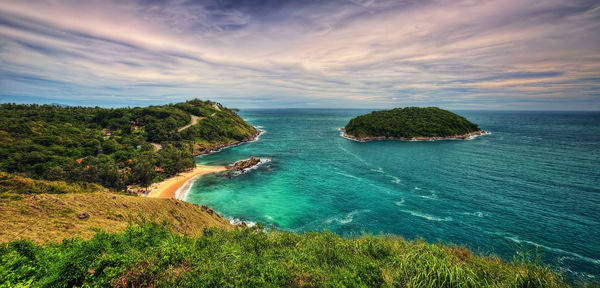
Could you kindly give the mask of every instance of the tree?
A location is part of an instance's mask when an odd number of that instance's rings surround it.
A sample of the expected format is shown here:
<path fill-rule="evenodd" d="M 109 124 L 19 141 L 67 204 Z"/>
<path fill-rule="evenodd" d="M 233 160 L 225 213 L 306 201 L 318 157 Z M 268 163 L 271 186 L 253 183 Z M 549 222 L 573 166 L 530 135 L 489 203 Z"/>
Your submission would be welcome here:
<path fill-rule="evenodd" d="M 141 187 L 147 188 L 152 182 L 154 178 L 155 174 L 154 167 L 155 169 L 155 160 L 153 157 L 151 152 L 145 152 L 136 159 L 132 169 L 131 174 L 134 182 L 139 183 Z"/>

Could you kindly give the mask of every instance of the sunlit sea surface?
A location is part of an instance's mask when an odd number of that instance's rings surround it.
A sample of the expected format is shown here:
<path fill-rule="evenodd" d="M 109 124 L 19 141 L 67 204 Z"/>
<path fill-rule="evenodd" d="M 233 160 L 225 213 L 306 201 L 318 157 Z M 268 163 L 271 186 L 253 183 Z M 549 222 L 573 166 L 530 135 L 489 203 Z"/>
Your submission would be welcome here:
<path fill-rule="evenodd" d="M 370 112 L 370 110 L 285 109 L 281 110 L 246 110 L 239 113 L 247 121 L 265 131 L 256 142 L 249 143 L 197 158 L 198 163 L 210 165 L 224 165 L 252 156 L 259 156 L 263 161 L 258 167 L 238 176 L 222 173 L 199 178 L 183 198 L 190 202 L 208 205 L 233 221 L 260 222 L 266 226 L 293 232 L 328 230 L 344 235 L 367 233 L 393 233 L 408 239 L 423 238 L 430 242 L 441 241 L 463 245 L 483 254 L 495 253 L 508 260 L 522 253 L 536 253 L 536 247 L 543 261 L 565 274 L 569 281 L 600 279 L 600 112 L 453 111 L 475 122 L 492 134 L 465 141 L 412 142 L 384 141 L 360 143 L 341 138 L 339 129 L 355 116 Z"/>

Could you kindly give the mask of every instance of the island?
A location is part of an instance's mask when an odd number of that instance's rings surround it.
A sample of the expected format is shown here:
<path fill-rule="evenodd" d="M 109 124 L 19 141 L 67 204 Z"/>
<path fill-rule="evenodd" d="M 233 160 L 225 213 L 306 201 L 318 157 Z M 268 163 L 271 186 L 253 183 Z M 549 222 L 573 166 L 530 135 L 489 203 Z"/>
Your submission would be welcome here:
<path fill-rule="evenodd" d="M 434 107 L 407 107 L 405 108 L 396 108 L 391 110 L 375 111 L 368 114 L 358 116 L 350 120 L 346 126 L 340 129 L 343 131 L 342 136 L 351 140 L 362 142 L 377 140 L 425 141 L 457 139 L 469 139 L 473 137 L 483 135 L 489 133 L 481 129 L 478 125 L 469 121 L 465 118 L 449 111 Z"/>

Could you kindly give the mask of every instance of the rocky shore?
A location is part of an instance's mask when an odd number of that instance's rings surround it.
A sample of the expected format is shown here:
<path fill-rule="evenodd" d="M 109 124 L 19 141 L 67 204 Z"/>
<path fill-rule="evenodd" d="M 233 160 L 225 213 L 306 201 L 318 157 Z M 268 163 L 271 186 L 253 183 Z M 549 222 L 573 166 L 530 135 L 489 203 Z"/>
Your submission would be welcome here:
<path fill-rule="evenodd" d="M 244 171 L 242 170 L 248 169 L 260 163 L 260 158 L 253 156 L 251 158 L 243 160 L 238 161 L 231 165 L 226 166 L 226 169 L 231 170 L 235 170 Z"/>
<path fill-rule="evenodd" d="M 255 141 L 258 137 L 263 131 L 255 128 L 255 132 L 252 136 L 242 140 L 229 143 L 225 144 L 218 144 L 212 145 L 208 147 L 201 147 L 196 151 L 195 149 L 193 154 L 194 158 L 196 156 L 208 154 L 222 150 L 222 149 L 234 146 L 240 145 L 244 143 Z"/>
<path fill-rule="evenodd" d="M 489 132 L 482 130 L 472 132 L 465 134 L 448 136 L 424 137 L 411 137 L 413 138 L 395 137 L 377 136 L 357 137 L 346 133 L 344 128 L 340 128 L 340 131 L 342 131 L 342 137 L 346 138 L 350 140 L 361 142 L 375 141 L 382 140 L 410 141 L 427 141 L 450 140 L 464 140 L 483 135 L 489 134 Z"/>

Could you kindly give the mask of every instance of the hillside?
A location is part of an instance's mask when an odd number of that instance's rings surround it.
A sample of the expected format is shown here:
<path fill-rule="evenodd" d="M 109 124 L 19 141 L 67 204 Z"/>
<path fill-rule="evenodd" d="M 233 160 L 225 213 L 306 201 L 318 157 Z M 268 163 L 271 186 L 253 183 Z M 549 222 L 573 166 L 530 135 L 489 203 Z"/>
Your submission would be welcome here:
<path fill-rule="evenodd" d="M 468 137 L 473 133 L 475 134 L 484 132 L 477 125 L 460 116 L 449 111 L 434 107 L 421 108 L 419 107 L 409 107 L 405 108 L 396 108 L 391 110 L 377 111 L 367 114 L 358 116 L 350 120 L 344 129 L 347 137 L 363 141 L 391 139 L 396 140 L 423 140 L 456 139 Z"/>
<path fill-rule="evenodd" d="M 428 244 L 419 240 L 408 242 L 394 236 L 377 236 L 343 237 L 327 232 L 317 232 L 298 234 L 274 231 L 266 232 L 253 228 L 246 228 L 227 231 L 214 228 L 206 229 L 201 237 L 187 237 L 172 233 L 157 224 L 148 223 L 128 228 L 125 232 L 112 234 L 100 233 L 88 241 L 73 240 L 39 246 L 27 241 L 15 241 L 0 245 L 0 286 L 17 286 L 21 284 L 43 287 L 70 287 L 74 286 L 95 287 L 545 287 L 569 287 L 562 280 L 544 268 L 531 263 L 526 257 L 509 264 L 497 258 L 476 256 L 465 248 L 440 244 Z"/>
<path fill-rule="evenodd" d="M 194 166 L 193 156 L 228 145 L 249 140 L 257 135 L 257 130 L 231 110 L 211 101 L 192 100 L 182 103 L 144 107 L 110 109 L 95 107 L 64 107 L 47 105 L 0 104 L 0 171 L 20 174 L 35 179 L 94 182 L 115 190 L 123 190 L 126 185 L 137 184 L 144 186 Z"/>
<path fill-rule="evenodd" d="M 205 227 L 219 227 L 228 229 L 232 227 L 227 220 L 207 207 L 176 200 L 147 198 L 113 193 L 98 185 L 86 183 L 66 183 L 62 181 L 48 181 L 28 179 L 0 172 L 0 243 L 23 238 L 37 243 L 58 242 L 66 238 L 76 237 L 89 239 L 99 231 L 118 232 L 123 230 L 133 223 L 148 221 L 154 221 L 167 224 L 173 232 L 183 235 L 200 236 Z"/>

